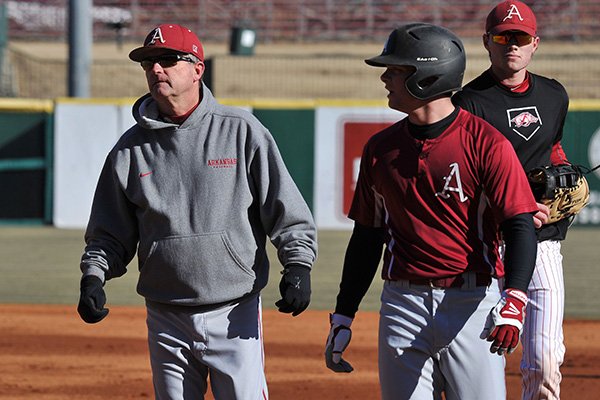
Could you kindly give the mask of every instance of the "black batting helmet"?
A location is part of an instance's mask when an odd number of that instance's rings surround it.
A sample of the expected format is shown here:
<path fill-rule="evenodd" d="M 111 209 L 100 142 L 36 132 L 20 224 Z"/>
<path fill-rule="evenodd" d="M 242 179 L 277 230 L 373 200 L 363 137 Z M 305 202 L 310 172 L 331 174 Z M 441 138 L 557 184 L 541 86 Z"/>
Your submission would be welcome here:
<path fill-rule="evenodd" d="M 410 94 L 419 99 L 427 99 L 445 93 L 457 90 L 461 88 L 466 62 L 464 47 L 460 39 L 449 30 L 435 25 L 424 23 L 411 23 L 397 27 L 389 36 L 381 54 L 365 60 L 368 65 L 379 67 L 385 67 L 390 65 L 415 67 L 415 71 L 406 81 L 405 85 Z"/>

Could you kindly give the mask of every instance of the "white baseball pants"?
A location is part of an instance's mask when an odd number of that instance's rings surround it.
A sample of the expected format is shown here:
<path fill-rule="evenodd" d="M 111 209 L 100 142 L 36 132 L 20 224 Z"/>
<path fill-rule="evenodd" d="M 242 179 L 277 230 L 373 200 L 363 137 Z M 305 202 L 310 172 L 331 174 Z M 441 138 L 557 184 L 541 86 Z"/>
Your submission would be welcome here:
<path fill-rule="evenodd" d="M 382 400 L 415 400 L 428 399 L 441 400 L 444 391 L 446 400 L 505 400 L 506 396 L 504 369 L 505 358 L 490 352 L 490 343 L 481 337 L 488 314 L 501 298 L 497 279 L 489 287 L 483 286 L 443 289 L 426 286 L 412 286 L 404 281 L 386 282 L 382 291 L 379 330 L 379 370 Z"/>
<path fill-rule="evenodd" d="M 560 384 L 562 377 L 559 369 L 563 362 L 565 353 L 563 330 L 564 304 L 564 287 L 561 245 L 560 241 L 543 241 L 538 244 L 536 264 L 534 272 L 528 288 L 528 302 L 522 336 L 523 354 L 520 367 L 523 378 L 523 400 L 539 400 L 543 399 L 556 400 L 560 398 Z"/>
<path fill-rule="evenodd" d="M 166 307 L 147 305 L 147 318 L 149 350 L 156 400 L 204 399 L 207 389 L 207 378 L 210 382 L 211 390 L 216 400 L 268 400 L 268 394 L 264 368 L 262 317 L 260 296 L 256 295 L 239 303 L 204 312 L 194 312 L 192 307 Z"/>

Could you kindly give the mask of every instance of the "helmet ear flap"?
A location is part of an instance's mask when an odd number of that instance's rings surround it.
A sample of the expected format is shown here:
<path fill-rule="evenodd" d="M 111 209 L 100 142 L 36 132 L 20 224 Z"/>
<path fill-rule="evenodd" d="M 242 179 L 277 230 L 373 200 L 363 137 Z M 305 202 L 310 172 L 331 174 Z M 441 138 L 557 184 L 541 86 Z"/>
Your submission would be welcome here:
<path fill-rule="evenodd" d="M 424 89 L 425 88 L 432 86 L 433 84 L 439 80 L 439 76 L 435 75 L 436 76 L 432 75 L 424 78 L 417 82 L 418 86 Z"/>
<path fill-rule="evenodd" d="M 427 92 L 435 83 L 439 81 L 439 75 L 420 76 L 423 75 L 415 73 L 407 79 L 405 85 L 410 94 L 416 98 L 424 100 L 428 97 L 423 97 L 423 93 Z"/>

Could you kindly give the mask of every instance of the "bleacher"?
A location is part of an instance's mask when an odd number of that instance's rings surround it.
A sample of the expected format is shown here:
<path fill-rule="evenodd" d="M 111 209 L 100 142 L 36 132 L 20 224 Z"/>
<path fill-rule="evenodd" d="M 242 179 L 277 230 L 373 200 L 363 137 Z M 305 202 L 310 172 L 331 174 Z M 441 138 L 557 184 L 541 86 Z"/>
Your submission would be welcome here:
<path fill-rule="evenodd" d="M 232 98 L 342 98 L 379 99 L 383 97 L 381 85 L 377 85 L 379 71 L 365 67 L 361 60 L 379 49 L 389 33 L 399 22 L 422 21 L 442 25 L 454 31 L 468 44 L 466 81 L 480 73 L 490 63 L 481 42 L 486 15 L 497 1 L 466 0 L 223 0 L 92 0 L 94 58 L 90 73 L 91 97 L 136 97 L 147 89 L 139 68 L 126 57 L 127 51 L 140 43 L 151 28 L 165 22 L 179 23 L 196 31 L 204 43 L 208 43 L 207 56 L 211 58 L 212 88 L 218 96 Z M 68 0 L 0 0 L 6 20 L 7 50 L 0 63 L 0 97 L 52 98 L 66 96 L 68 25 Z M 531 70 L 559 80 L 574 99 L 600 99 L 600 46 L 595 35 L 600 29 L 600 0 L 525 0 L 537 13 L 542 41 Z M 227 44 L 236 25 L 254 29 L 257 35 L 257 54 L 251 58 L 213 52 L 216 44 Z M 101 44 L 110 45 L 110 59 L 96 51 Z M 127 43 L 126 47 L 113 46 L 116 37 Z M 49 52 L 59 42 L 63 47 Z M 34 51 L 33 47 L 47 51 Z"/>
<path fill-rule="evenodd" d="M 115 34 L 115 22 L 125 27 L 124 34 L 130 39 L 138 40 L 144 37 L 150 27 L 166 21 L 171 21 L 186 25 L 195 30 L 204 38 L 211 41 L 226 40 L 233 26 L 243 24 L 256 30 L 260 41 L 268 42 L 283 41 L 303 42 L 326 41 L 379 41 L 398 23 L 413 21 L 430 22 L 448 27 L 462 37 L 478 37 L 482 32 L 485 16 L 496 2 L 477 0 L 418 0 L 408 1 L 386 0 L 178 0 L 93 0 L 94 40 L 112 40 Z M 600 2 L 596 0 L 535 0 L 526 2 L 535 10 L 539 20 L 540 34 L 546 39 L 558 39 L 578 41 L 594 40 L 600 24 Z M 0 4 L 6 5 L 9 23 L 7 37 L 18 40 L 64 40 L 67 34 L 68 10 L 66 0 L 1 0 Z"/>

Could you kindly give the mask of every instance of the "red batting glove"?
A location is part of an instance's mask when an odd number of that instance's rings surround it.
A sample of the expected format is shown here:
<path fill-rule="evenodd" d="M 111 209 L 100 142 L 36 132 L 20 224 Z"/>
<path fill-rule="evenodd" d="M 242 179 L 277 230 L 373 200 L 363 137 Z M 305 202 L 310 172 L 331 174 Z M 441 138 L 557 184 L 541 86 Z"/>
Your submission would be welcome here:
<path fill-rule="evenodd" d="M 525 310 L 527 302 L 527 296 L 524 292 L 514 289 L 507 289 L 503 291 L 501 298 L 496 306 L 489 313 L 484 330 L 484 335 L 488 341 L 493 342 L 490 348 L 490 352 L 500 355 L 505 353 L 512 354 L 518 345 L 520 333 L 521 333 L 525 316 Z"/>

